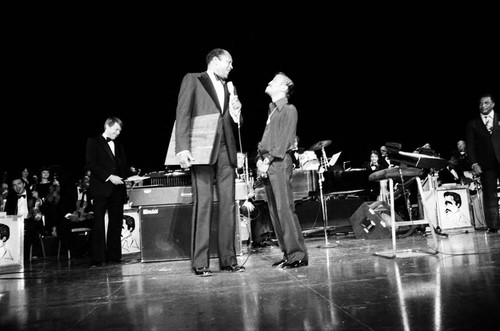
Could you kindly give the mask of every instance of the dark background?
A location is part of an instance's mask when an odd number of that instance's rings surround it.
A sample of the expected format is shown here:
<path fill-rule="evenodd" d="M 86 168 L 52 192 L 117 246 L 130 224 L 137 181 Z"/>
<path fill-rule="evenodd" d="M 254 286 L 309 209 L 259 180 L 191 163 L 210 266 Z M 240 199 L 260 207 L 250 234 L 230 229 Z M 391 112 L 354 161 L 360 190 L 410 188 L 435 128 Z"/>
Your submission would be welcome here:
<path fill-rule="evenodd" d="M 299 111 L 298 134 L 305 149 L 322 140 L 333 141 L 326 149 L 327 157 L 342 150 L 339 162 L 348 161 L 355 167 L 369 159 L 370 149 L 377 149 L 386 142 L 402 143 L 402 150 L 410 152 L 428 142 L 443 156 L 456 147 L 457 140 L 465 139 L 465 123 L 478 113 L 478 98 L 482 92 L 492 92 L 499 100 L 498 69 L 498 31 L 494 23 L 499 19 L 485 9 L 480 16 L 455 15 L 446 11 L 409 17 L 406 12 L 396 15 L 350 15 L 348 22 L 338 20 L 343 14 L 316 20 L 311 16 L 300 19 L 283 16 L 268 23 L 255 16 L 251 24 L 226 24 L 220 29 L 205 24 L 188 23 L 204 21 L 186 18 L 184 23 L 167 24 L 161 17 L 135 16 L 131 13 L 122 18 L 111 15 L 49 17 L 41 19 L 16 21 L 5 32 L 5 102 L 2 112 L 2 152 L 0 169 L 13 172 L 25 166 L 38 175 L 40 166 L 47 165 L 78 175 L 84 170 L 85 143 L 88 136 L 102 133 L 105 119 L 109 116 L 119 116 L 125 124 L 120 138 L 126 146 L 130 163 L 147 172 L 164 170 L 164 161 L 174 120 L 179 86 L 185 73 L 206 71 L 205 55 L 215 47 L 225 48 L 232 54 L 234 68 L 229 77 L 238 90 L 245 122 L 241 130 L 243 151 L 252 154 L 263 132 L 270 100 L 263 90 L 277 71 L 283 71 L 295 81 L 296 91 L 291 100 Z"/>

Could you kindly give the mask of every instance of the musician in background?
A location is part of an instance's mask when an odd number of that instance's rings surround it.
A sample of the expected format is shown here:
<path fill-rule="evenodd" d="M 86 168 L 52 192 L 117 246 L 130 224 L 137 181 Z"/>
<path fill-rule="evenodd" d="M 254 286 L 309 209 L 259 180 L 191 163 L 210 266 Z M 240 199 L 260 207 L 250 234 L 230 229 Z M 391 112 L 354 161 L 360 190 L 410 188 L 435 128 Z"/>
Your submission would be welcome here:
<path fill-rule="evenodd" d="M 60 226 L 59 236 L 64 248 L 71 248 L 71 229 L 76 228 L 85 227 L 92 228 L 93 222 L 93 207 L 92 202 L 88 194 L 90 179 L 86 174 L 83 177 L 79 179 L 77 184 L 63 185 L 63 190 L 61 194 L 61 210 L 63 217 Z"/>
<path fill-rule="evenodd" d="M 299 147 L 300 142 L 300 138 L 296 134 L 293 146 L 289 152 L 292 158 L 293 166 L 294 164 L 294 169 L 300 169 L 301 167 L 301 163 L 300 156 L 304 153 L 305 149 L 301 147 Z"/>
<path fill-rule="evenodd" d="M 392 167 L 395 165 L 391 164 L 391 162 L 389 156 L 388 150 L 386 146 L 384 145 L 383 144 L 380 148 L 380 159 L 385 161 L 386 162 L 388 166 L 386 167 Z"/>
<path fill-rule="evenodd" d="M 459 162 L 459 157 L 456 152 L 452 152 L 449 158 L 447 166 L 443 168 L 438 171 L 438 182 L 440 187 L 443 184 L 461 184 L 464 177 L 463 171 L 458 168 Z"/>
<path fill-rule="evenodd" d="M 471 171 L 471 166 L 467 152 L 466 142 L 464 140 L 460 140 L 457 142 L 458 162 L 458 163 L 456 167 L 459 171 L 463 172 L 467 171 Z"/>
<path fill-rule="evenodd" d="M 268 117 L 262 138 L 258 145 L 258 158 L 257 163 L 258 175 L 269 179 L 265 184 L 265 188 L 271 219 L 279 245 L 283 255 L 281 260 L 272 264 L 273 267 L 296 268 L 308 265 L 308 254 L 298 217 L 295 211 L 295 207 L 292 186 L 293 165 L 291 156 L 288 151 L 292 148 L 296 134 L 298 115 L 296 107 L 288 101 L 293 92 L 294 84 L 283 72 L 276 74 L 266 87 L 265 92 L 271 97 L 272 101 L 269 106 Z"/>
<path fill-rule="evenodd" d="M 368 177 L 372 173 L 384 169 L 388 168 L 388 164 L 384 159 L 380 157 L 378 150 L 372 149 L 370 155 L 370 160 L 363 163 L 362 168 L 365 168 L 368 172 Z M 379 200 L 379 196 L 381 192 L 385 193 L 387 189 L 387 185 L 388 181 L 386 180 L 379 181 L 381 182 L 375 181 L 369 181 L 367 189 L 368 190 L 367 197 L 371 201 Z"/>

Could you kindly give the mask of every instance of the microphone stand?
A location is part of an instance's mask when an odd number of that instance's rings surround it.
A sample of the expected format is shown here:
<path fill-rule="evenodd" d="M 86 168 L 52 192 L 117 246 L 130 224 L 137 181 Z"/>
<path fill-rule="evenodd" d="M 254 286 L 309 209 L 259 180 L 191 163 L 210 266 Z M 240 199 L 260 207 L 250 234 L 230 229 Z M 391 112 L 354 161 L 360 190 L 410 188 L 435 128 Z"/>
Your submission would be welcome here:
<path fill-rule="evenodd" d="M 317 246 L 319 248 L 331 248 L 338 246 L 329 242 L 328 238 L 327 227 L 328 223 L 327 208 L 325 199 L 323 193 L 322 182 L 324 181 L 324 177 L 323 172 L 328 169 L 328 160 L 323 146 L 322 149 L 322 155 L 320 159 L 320 166 L 318 170 L 318 183 L 320 194 L 320 198 L 323 218 L 324 224 L 324 230 L 325 244 Z"/>

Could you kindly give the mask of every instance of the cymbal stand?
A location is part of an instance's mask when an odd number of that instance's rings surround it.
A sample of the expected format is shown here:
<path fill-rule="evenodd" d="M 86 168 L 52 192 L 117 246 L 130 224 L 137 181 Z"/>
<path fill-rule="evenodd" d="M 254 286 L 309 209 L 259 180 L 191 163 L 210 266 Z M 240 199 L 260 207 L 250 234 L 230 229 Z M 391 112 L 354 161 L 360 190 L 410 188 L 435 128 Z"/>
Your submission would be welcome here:
<path fill-rule="evenodd" d="M 329 242 L 328 238 L 327 227 L 328 223 L 327 208 L 325 199 L 323 193 L 322 182 L 324 181 L 324 177 L 323 173 L 327 170 L 328 166 L 328 160 L 323 146 L 322 149 L 322 155 L 320 159 L 320 166 L 318 170 L 318 183 L 320 194 L 321 205 L 324 224 L 324 230 L 325 244 L 317 246 L 319 248 L 332 248 L 338 246 Z"/>

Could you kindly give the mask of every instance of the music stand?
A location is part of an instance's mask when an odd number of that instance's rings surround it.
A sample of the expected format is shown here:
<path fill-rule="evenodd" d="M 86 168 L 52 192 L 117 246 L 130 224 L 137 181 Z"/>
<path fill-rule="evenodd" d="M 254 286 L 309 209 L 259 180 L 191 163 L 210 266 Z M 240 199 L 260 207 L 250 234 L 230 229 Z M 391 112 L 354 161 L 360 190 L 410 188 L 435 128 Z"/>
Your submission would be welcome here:
<path fill-rule="evenodd" d="M 414 220 L 403 222 L 396 222 L 395 213 L 394 182 L 396 180 L 405 178 L 415 177 L 418 187 L 418 191 L 422 200 L 424 197 L 422 183 L 418 174 L 422 174 L 422 170 L 420 169 L 408 167 L 410 168 L 393 168 L 383 169 L 373 173 L 369 177 L 369 181 L 379 181 L 385 179 L 389 180 L 390 197 L 391 227 L 392 250 L 384 252 L 375 252 L 374 255 L 393 259 L 398 257 L 398 253 L 422 253 L 434 255 L 439 253 L 437 239 L 433 224 L 430 219 Z M 419 225 L 421 224 L 429 224 L 435 247 L 433 251 L 423 251 L 414 249 L 406 250 L 397 250 L 396 245 L 396 228 L 400 226 Z M 430 215 L 425 210 L 425 204 L 423 204 L 424 208 L 424 215 Z"/>
<path fill-rule="evenodd" d="M 317 248 L 333 248 L 338 246 L 329 242 L 328 238 L 327 227 L 328 223 L 327 208 L 323 193 L 322 184 L 324 180 L 323 172 L 328 169 L 329 164 L 324 147 L 328 146 L 331 142 L 331 140 L 325 140 L 317 143 L 310 147 L 310 150 L 321 150 L 320 165 L 318 171 L 318 182 L 320 194 L 320 198 L 323 218 L 323 223 L 325 241 L 324 245 L 317 246 Z"/>

